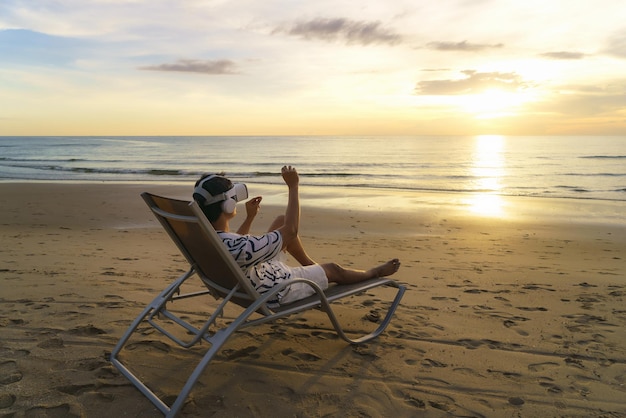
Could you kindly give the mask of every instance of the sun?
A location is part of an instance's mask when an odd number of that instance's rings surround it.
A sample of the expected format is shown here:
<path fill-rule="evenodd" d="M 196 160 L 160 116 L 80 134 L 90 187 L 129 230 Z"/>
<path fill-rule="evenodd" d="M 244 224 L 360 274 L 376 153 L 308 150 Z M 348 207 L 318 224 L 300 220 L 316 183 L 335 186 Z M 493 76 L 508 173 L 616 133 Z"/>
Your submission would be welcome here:
<path fill-rule="evenodd" d="M 463 96 L 461 99 L 461 106 L 465 112 L 472 114 L 476 119 L 490 119 L 508 116 L 512 116 L 518 113 L 520 106 L 530 100 L 524 93 L 513 91 L 507 91 L 499 89 L 490 89 L 481 93 Z"/>

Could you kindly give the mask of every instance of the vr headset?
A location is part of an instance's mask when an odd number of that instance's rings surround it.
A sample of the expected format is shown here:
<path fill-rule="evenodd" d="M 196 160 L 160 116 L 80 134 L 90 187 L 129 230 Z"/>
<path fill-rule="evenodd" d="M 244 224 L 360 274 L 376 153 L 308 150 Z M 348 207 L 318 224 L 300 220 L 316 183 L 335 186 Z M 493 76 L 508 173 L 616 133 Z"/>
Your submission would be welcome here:
<path fill-rule="evenodd" d="M 218 176 L 214 175 L 208 177 L 198 184 L 193 193 L 204 197 L 205 201 L 202 205 L 207 206 L 215 203 L 222 202 L 222 210 L 226 213 L 233 213 L 237 203 L 242 201 L 248 198 L 247 186 L 242 183 L 234 183 L 230 189 L 224 192 L 214 196 L 203 188 L 204 183 Z"/>

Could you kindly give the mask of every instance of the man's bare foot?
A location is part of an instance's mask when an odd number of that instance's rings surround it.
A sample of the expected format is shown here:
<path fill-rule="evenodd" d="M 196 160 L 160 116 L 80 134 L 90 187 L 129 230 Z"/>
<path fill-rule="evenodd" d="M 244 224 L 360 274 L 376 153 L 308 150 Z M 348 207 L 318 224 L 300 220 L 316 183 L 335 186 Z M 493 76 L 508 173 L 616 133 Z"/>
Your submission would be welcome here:
<path fill-rule="evenodd" d="M 384 277 L 389 276 L 397 272 L 400 266 L 400 261 L 397 259 L 393 259 L 373 269 L 374 277 Z"/>

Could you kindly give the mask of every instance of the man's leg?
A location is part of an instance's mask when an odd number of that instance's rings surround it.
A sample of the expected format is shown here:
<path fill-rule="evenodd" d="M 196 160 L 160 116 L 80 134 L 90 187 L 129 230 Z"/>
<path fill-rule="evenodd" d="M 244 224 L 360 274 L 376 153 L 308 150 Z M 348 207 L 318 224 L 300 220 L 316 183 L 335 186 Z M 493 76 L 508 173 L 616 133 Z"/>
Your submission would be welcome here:
<path fill-rule="evenodd" d="M 360 270 L 346 269 L 335 263 L 322 264 L 329 282 L 334 282 L 340 284 L 348 284 L 360 282 L 372 278 L 389 276 L 397 272 L 400 266 L 400 263 L 398 259 L 394 259 L 368 270 Z"/>
<path fill-rule="evenodd" d="M 306 252 L 299 236 L 286 247 L 287 252 L 299 263 L 303 266 L 312 265 L 316 263 Z M 276 218 L 272 223 L 268 231 L 273 231 L 281 227 L 284 223 L 284 216 L 282 215 Z"/>

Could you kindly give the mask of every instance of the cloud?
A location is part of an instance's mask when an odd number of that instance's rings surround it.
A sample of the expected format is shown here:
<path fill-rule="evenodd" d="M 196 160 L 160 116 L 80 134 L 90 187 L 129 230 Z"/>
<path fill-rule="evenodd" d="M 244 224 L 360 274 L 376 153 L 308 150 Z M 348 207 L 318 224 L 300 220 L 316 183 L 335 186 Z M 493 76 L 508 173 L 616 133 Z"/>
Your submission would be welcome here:
<path fill-rule="evenodd" d="M 553 96 L 551 101 L 544 103 L 544 108 L 540 109 L 541 110 L 553 112 L 564 115 L 575 117 L 587 117 L 603 115 L 612 115 L 624 117 L 624 110 L 626 107 L 626 83 L 622 84 L 618 83 L 603 87 L 590 85 L 564 86 L 559 94 Z M 539 109 L 539 104 L 535 106 Z"/>
<path fill-rule="evenodd" d="M 609 44 L 607 50 L 609 54 L 622 58 L 626 58 L 626 31 L 624 31 L 614 36 L 609 40 Z"/>
<path fill-rule="evenodd" d="M 6 29 L 0 31 L 0 53 L 3 63 L 14 63 L 31 65 L 66 66 L 72 65 L 78 57 L 90 56 L 92 51 L 97 49 L 101 46 L 95 42 L 89 42 L 75 38 L 56 36 L 40 32 L 22 29 Z"/>
<path fill-rule="evenodd" d="M 442 51 L 461 51 L 474 52 L 481 51 L 487 49 L 501 48 L 504 46 L 502 43 L 494 44 L 482 44 L 468 43 L 466 40 L 461 42 L 431 42 L 426 45 L 430 49 Z"/>
<path fill-rule="evenodd" d="M 356 21 L 343 18 L 317 18 L 313 20 L 298 22 L 290 26 L 284 26 L 276 28 L 272 33 L 287 33 L 288 35 L 297 36 L 309 40 L 317 39 L 327 41 L 332 41 L 343 40 L 348 44 L 358 44 L 362 45 L 377 44 L 385 44 L 394 45 L 402 42 L 402 37 L 393 31 L 383 28 L 381 23 L 377 21 Z"/>
<path fill-rule="evenodd" d="M 174 63 L 168 63 L 150 66 L 139 67 L 140 70 L 174 72 L 182 72 L 208 74 L 214 75 L 225 74 L 236 74 L 236 64 L 229 60 L 200 60 L 182 59 Z"/>
<path fill-rule="evenodd" d="M 560 60 L 575 60 L 582 59 L 587 55 L 579 52 L 561 51 L 556 51 L 554 52 L 548 52 L 540 54 L 543 57 L 551 59 Z"/>
<path fill-rule="evenodd" d="M 473 70 L 462 71 L 466 78 L 458 79 L 447 79 L 419 81 L 415 89 L 415 93 L 419 95 L 457 95 L 481 93 L 490 88 L 496 88 L 509 91 L 515 91 L 521 89 L 526 88 L 527 84 L 515 73 L 504 73 L 498 72 L 480 73 Z"/>

